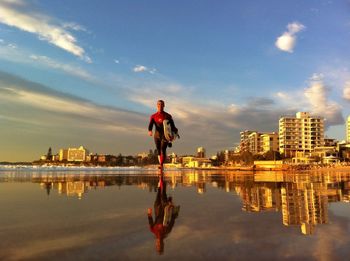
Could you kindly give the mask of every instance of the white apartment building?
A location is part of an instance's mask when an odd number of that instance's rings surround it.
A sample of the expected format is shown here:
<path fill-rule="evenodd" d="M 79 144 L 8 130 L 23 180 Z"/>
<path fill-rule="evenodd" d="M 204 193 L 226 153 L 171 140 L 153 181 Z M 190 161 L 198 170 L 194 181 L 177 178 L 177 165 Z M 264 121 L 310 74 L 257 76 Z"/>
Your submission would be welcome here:
<path fill-rule="evenodd" d="M 260 136 L 261 138 L 261 133 L 257 132 L 252 132 L 248 137 L 249 151 L 253 154 L 257 154 L 261 152 L 262 152 L 261 143 Z"/>
<path fill-rule="evenodd" d="M 271 133 L 262 133 L 255 131 L 249 131 L 245 130 L 247 131 L 241 132 L 241 140 L 240 147 L 241 151 L 248 151 L 254 154 L 264 153 L 271 150 L 276 151 L 278 151 L 278 133 L 273 132 Z"/>
<path fill-rule="evenodd" d="M 347 143 L 350 143 L 350 114 L 347 118 L 346 123 L 346 139 Z"/>
<path fill-rule="evenodd" d="M 320 117 L 313 117 L 307 112 L 297 112 L 295 117 L 281 117 L 279 121 L 279 147 L 280 153 L 285 155 L 287 157 L 295 157 L 297 152 L 303 152 L 305 156 L 309 155 L 313 151 L 315 147 L 320 147 L 324 146 L 324 119 Z"/>
<path fill-rule="evenodd" d="M 82 146 L 78 147 L 80 148 L 68 148 L 68 152 L 67 159 L 69 161 L 77 161 L 82 162 L 86 160 L 86 157 L 88 154 L 89 153 L 87 149 L 86 149 Z"/>
<path fill-rule="evenodd" d="M 249 151 L 249 138 L 248 140 L 250 133 L 251 135 L 254 131 L 245 130 L 245 131 L 240 132 L 240 152 L 247 151 Z"/>

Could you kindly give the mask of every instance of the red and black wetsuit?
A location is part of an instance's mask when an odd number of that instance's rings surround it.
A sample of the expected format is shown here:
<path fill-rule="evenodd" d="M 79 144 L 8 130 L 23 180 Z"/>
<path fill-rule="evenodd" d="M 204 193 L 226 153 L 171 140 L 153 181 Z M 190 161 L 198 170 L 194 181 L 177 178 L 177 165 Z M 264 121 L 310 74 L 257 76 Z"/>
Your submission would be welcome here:
<path fill-rule="evenodd" d="M 164 135 L 164 131 L 163 122 L 164 120 L 168 120 L 173 131 L 177 134 L 178 130 L 175 126 L 174 122 L 171 115 L 164 111 L 160 112 L 157 112 L 152 115 L 151 114 L 148 130 L 152 132 L 153 126 L 154 124 L 155 126 L 154 140 L 155 142 L 158 154 L 160 156 L 160 160 L 161 166 L 163 163 L 164 158 L 165 160 L 166 150 L 168 143 Z"/>

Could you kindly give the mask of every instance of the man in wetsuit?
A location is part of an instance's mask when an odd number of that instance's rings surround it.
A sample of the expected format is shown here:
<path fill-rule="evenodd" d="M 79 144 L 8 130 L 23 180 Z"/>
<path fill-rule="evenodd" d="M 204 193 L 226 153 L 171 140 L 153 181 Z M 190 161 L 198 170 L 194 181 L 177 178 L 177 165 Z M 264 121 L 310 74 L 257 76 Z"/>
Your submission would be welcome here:
<path fill-rule="evenodd" d="M 174 133 L 178 133 L 178 129 L 175 126 L 174 122 L 171 115 L 164 111 L 164 108 L 165 104 L 163 100 L 158 100 L 157 103 L 157 112 L 152 115 L 151 115 L 148 129 L 149 133 L 149 137 L 153 135 L 152 131 L 153 127 L 155 124 L 155 128 L 154 139 L 158 154 L 158 158 L 160 165 L 160 169 L 164 168 L 163 167 L 163 164 L 166 158 L 166 150 L 169 143 L 169 141 L 165 138 L 164 133 L 163 121 L 167 119 L 170 123 L 171 128 Z"/>

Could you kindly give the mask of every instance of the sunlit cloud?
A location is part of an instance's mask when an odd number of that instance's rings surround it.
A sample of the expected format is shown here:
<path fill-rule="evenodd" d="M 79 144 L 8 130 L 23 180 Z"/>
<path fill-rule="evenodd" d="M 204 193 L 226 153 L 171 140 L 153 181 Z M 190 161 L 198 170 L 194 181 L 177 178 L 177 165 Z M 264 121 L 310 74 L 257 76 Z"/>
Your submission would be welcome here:
<path fill-rule="evenodd" d="M 297 38 L 296 34 L 305 29 L 306 27 L 300 23 L 299 22 L 295 22 L 287 25 L 288 30 L 278 37 L 275 43 L 276 47 L 281 50 L 287 52 L 292 53 L 296 44 Z"/>
<path fill-rule="evenodd" d="M 46 15 L 30 11 L 27 3 L 21 0 L 11 1 L 0 1 L 0 22 L 8 26 L 17 28 L 23 31 L 37 35 L 40 40 L 46 41 L 78 57 L 91 64 L 91 58 L 87 56 L 84 49 L 78 45 L 77 40 L 67 29 L 75 30 L 79 27 L 75 24 L 75 29 L 73 29 L 72 23 L 69 27 L 70 28 L 55 24 L 54 20 Z"/>
<path fill-rule="evenodd" d="M 63 63 L 46 56 L 30 53 L 14 44 L 3 41 L 2 44 L 0 41 L 0 59 L 4 59 L 13 62 L 25 64 L 31 64 L 36 66 L 40 66 L 46 68 L 50 68 L 61 71 L 67 74 L 77 77 L 86 81 L 94 82 L 96 81 L 96 77 L 80 67 L 70 64 Z"/>
<path fill-rule="evenodd" d="M 10 99 L 14 102 L 20 103 L 24 103 L 31 106 L 47 110 L 58 112 L 66 112 L 76 114 L 87 115 L 96 114 L 96 108 L 89 104 L 85 104 L 81 102 L 74 101 L 70 101 L 66 99 L 57 97 L 50 95 L 29 91 L 11 88 L 1 88 L 4 90 L 8 91 Z"/>
<path fill-rule="evenodd" d="M 330 96 L 332 89 L 325 84 L 325 76 L 322 74 L 318 74 L 314 73 L 309 79 L 307 83 L 309 85 L 305 88 L 301 89 L 296 88 L 293 92 L 278 92 L 275 94 L 276 100 L 279 106 L 283 106 L 294 112 L 301 111 L 308 111 L 313 115 L 322 117 L 326 119 L 326 125 L 329 126 L 343 124 L 344 120 L 342 114 L 342 106 L 336 102 L 330 99 Z"/>
<path fill-rule="evenodd" d="M 0 80 L 0 100 L 7 104 L 11 104 L 11 106 L 24 106 L 28 108 L 28 110 L 34 109 L 57 114 L 62 115 L 69 120 L 73 117 L 77 119 L 75 124 L 79 125 L 85 122 L 90 126 L 94 126 L 95 128 L 109 130 L 120 130 L 127 131 L 131 129 L 136 130 L 135 135 L 142 129 L 143 131 L 142 120 L 140 123 L 142 116 L 138 113 L 110 107 L 98 105 L 90 101 L 71 96 L 58 92 L 52 90 L 43 86 L 32 83 L 12 77 L 6 74 L 0 74 L 4 76 Z"/>
<path fill-rule="evenodd" d="M 79 67 L 73 66 L 68 64 L 64 64 L 56 61 L 46 56 L 32 54 L 28 57 L 37 63 L 41 64 L 41 65 L 64 71 L 65 73 L 73 75 L 88 81 L 93 81 L 96 79 L 93 76 L 83 69 Z"/>
<path fill-rule="evenodd" d="M 283 92 L 277 92 L 276 95 L 278 98 L 283 99 L 288 99 L 288 94 L 287 94 Z"/>
<path fill-rule="evenodd" d="M 350 82 L 346 82 L 343 90 L 343 98 L 347 100 L 348 101 L 350 101 Z"/>
<path fill-rule="evenodd" d="M 342 110 L 341 106 L 337 103 L 329 99 L 330 88 L 327 87 L 324 82 L 323 75 L 314 74 L 310 79 L 309 85 L 310 86 L 306 88 L 304 93 L 306 98 L 309 103 L 309 108 L 312 113 L 316 115 L 324 117 L 327 125 L 336 125 L 343 124 L 344 120 L 342 114 Z"/>

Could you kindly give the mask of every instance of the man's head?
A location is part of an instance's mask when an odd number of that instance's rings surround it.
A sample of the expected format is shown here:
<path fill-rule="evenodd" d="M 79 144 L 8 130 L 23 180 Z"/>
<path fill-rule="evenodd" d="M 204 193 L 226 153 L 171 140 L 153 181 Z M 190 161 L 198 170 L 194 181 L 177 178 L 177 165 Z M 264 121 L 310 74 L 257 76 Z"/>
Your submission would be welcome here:
<path fill-rule="evenodd" d="M 158 100 L 157 103 L 157 111 L 159 112 L 163 112 L 165 104 L 163 100 Z"/>

